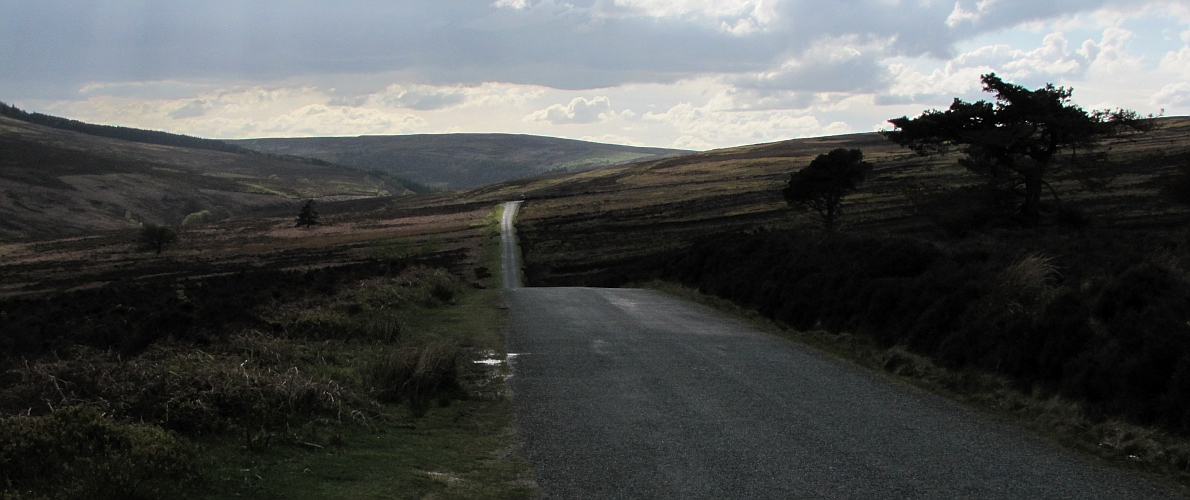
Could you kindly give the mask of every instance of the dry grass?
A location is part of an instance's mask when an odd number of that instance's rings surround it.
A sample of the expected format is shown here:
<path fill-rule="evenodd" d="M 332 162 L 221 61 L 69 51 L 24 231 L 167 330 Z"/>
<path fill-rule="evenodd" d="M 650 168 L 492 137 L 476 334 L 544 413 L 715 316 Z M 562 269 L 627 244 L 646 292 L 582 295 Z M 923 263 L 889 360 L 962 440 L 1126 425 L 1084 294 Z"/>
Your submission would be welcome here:
<path fill-rule="evenodd" d="M 414 417 L 423 417 L 429 409 L 431 401 L 437 399 L 441 406 L 447 406 L 452 398 L 463 394 L 459 374 L 459 364 L 464 357 L 464 351 L 457 345 L 447 342 L 438 342 L 423 346 L 393 348 L 386 351 L 366 369 L 366 379 L 377 400 L 386 403 L 408 402 Z"/>
<path fill-rule="evenodd" d="M 996 304 L 1005 304 L 1009 310 L 1018 310 L 1024 307 L 1026 302 L 1035 300 L 1052 289 L 1059 275 L 1058 268 L 1054 263 L 1054 259 L 1041 253 L 1031 253 L 1012 263 L 1001 272 L 996 281 L 989 298 Z"/>

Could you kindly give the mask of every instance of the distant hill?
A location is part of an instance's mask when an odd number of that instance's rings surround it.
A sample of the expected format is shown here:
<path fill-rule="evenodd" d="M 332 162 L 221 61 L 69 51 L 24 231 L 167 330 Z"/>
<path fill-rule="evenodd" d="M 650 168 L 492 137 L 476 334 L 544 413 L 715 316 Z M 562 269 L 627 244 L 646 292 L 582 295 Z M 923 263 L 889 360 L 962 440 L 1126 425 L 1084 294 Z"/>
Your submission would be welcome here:
<path fill-rule="evenodd" d="M 30 113 L 0 101 L 0 116 L 58 129 L 67 130 L 91 135 L 144 143 L 174 146 L 237 153 L 248 153 L 249 151 L 221 141 L 158 131 L 147 130 L 127 127 L 93 124 L 71 119 L 38 113 Z"/>
<path fill-rule="evenodd" d="M 181 224 L 187 215 L 207 210 L 218 216 L 238 215 L 264 207 L 293 203 L 303 198 L 338 199 L 401 194 L 410 191 L 399 181 L 359 170 L 318 161 L 300 161 L 254 153 L 246 154 L 122 140 L 50 127 L 0 115 L 0 241 L 29 237 L 68 236 L 96 230 L 132 227 L 139 222 Z"/>
<path fill-rule="evenodd" d="M 437 188 L 446 189 L 460 189 L 551 173 L 574 172 L 686 153 L 682 150 L 634 147 L 528 135 L 500 134 L 426 134 L 418 135 L 300 138 L 272 138 L 225 141 L 230 144 L 259 152 L 315 158 L 360 168 L 382 170 Z"/>

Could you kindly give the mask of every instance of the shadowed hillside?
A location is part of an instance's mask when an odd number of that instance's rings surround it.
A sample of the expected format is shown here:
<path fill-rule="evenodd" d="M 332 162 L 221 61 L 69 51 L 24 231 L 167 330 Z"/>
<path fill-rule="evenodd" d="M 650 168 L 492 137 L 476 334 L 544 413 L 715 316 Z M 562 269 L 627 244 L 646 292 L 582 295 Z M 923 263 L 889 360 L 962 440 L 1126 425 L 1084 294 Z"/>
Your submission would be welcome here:
<path fill-rule="evenodd" d="M 58 129 L 0 116 L 0 239 L 73 235 L 98 230 L 134 227 L 140 222 L 180 224 L 187 215 L 209 209 L 236 216 L 264 206 L 288 204 L 303 198 L 339 199 L 403 194 L 407 189 L 394 181 L 349 168 L 269 157 L 126 141 Z"/>
<path fill-rule="evenodd" d="M 379 170 L 399 175 L 430 186 L 446 189 L 466 188 L 549 173 L 574 172 L 686 152 L 679 150 L 624 146 L 536 136 L 504 134 L 431 134 L 425 135 L 252 139 L 226 142 L 248 149 L 268 153 L 315 158 L 360 168 Z"/>
<path fill-rule="evenodd" d="M 787 141 L 710 151 L 574 174 L 520 180 L 478 188 L 469 195 L 491 200 L 527 198 L 518 225 L 526 255 L 526 272 L 533 285 L 615 285 L 623 282 L 622 265 L 671 249 L 684 248 L 709 237 L 758 228 L 812 230 L 812 219 L 786 205 L 780 192 L 791 173 L 809 164 L 816 156 L 837 148 L 859 148 L 875 168 L 868 180 L 844 202 L 843 232 L 865 234 L 919 234 L 949 237 L 958 216 L 973 206 L 973 200 L 959 198 L 943 203 L 941 195 L 956 188 L 981 184 L 981 179 L 957 164 L 958 154 L 926 158 L 915 155 L 873 132 Z M 1064 205 L 1082 212 L 1093 226 L 1173 229 L 1184 223 L 1190 211 L 1161 193 L 1190 153 L 1190 117 L 1158 118 L 1159 128 L 1151 133 L 1112 139 L 1102 150 L 1108 154 L 1112 180 L 1104 189 L 1090 190 L 1069 174 L 1052 182 Z"/>
<path fill-rule="evenodd" d="M 797 140 L 714 151 L 583 173 L 512 182 L 474 190 L 472 197 L 525 200 L 518 223 L 527 286 L 620 286 L 653 283 L 770 321 L 789 335 L 877 370 L 884 370 L 1012 418 L 1044 434 L 1122 465 L 1190 481 L 1190 317 L 1190 117 L 1155 118 L 1153 131 L 1112 136 L 1074 159 L 1067 153 L 1053 169 L 1035 226 L 1022 223 L 1013 187 L 993 183 L 961 166 L 959 152 L 929 157 L 918 156 L 873 133 Z M 809 212 L 789 207 L 781 193 L 793 173 L 836 148 L 861 149 L 872 173 L 842 203 L 841 229 L 826 234 Z"/>

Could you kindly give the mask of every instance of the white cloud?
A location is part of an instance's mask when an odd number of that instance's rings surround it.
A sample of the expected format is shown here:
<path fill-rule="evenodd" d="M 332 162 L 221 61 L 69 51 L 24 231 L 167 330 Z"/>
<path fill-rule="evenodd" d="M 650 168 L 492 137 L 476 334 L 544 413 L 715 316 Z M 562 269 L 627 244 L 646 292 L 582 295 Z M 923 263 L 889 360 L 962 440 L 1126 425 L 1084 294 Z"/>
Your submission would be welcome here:
<path fill-rule="evenodd" d="M 547 121 L 555 125 L 572 124 L 589 124 L 604 120 L 614 115 L 610 100 L 605 96 L 598 96 L 591 100 L 581 97 L 576 97 L 567 105 L 555 104 L 545 109 L 536 111 L 525 117 L 525 121 Z"/>
<path fill-rule="evenodd" d="M 719 148 L 725 145 L 759 143 L 794 138 L 846 133 L 852 131 L 845 122 L 838 121 L 823 125 L 814 115 L 774 111 L 748 112 L 721 111 L 716 109 L 716 103 L 714 99 L 706 105 L 698 107 L 688 102 L 678 104 L 661 113 L 647 113 L 642 116 L 642 121 L 660 126 L 670 127 L 678 132 L 679 136 L 670 147 L 693 149 L 707 149 L 699 145 L 714 145 Z"/>
<path fill-rule="evenodd" d="M 975 9 L 971 10 L 965 10 L 960 2 L 956 1 L 952 11 L 945 21 L 946 26 L 953 28 L 964 22 L 974 22 L 979 20 L 983 15 L 989 11 L 995 0 L 981 0 L 976 3 Z"/>
<path fill-rule="evenodd" d="M 1134 36 L 1131 31 L 1113 27 L 1102 29 L 1100 41 L 1088 39 L 1073 51 L 1063 32 L 1052 32 L 1044 36 L 1040 46 L 1032 48 L 1018 48 L 1005 44 L 986 45 L 958 55 L 940 67 L 931 69 L 928 73 L 920 70 L 918 66 L 929 66 L 921 61 L 894 62 L 888 65 L 891 83 L 875 102 L 882 104 L 943 100 L 945 96 L 972 96 L 980 91 L 979 76 L 993 71 L 1009 81 L 1029 87 L 1038 87 L 1047 83 L 1069 84 L 1090 78 L 1117 78 L 1119 74 L 1138 71 L 1139 59 L 1127 51 L 1127 43 Z M 1166 59 L 1166 66 L 1173 67 L 1179 66 L 1177 55 L 1171 53 Z M 1190 70 L 1190 49 L 1185 62 Z"/>
<path fill-rule="evenodd" d="M 269 88 L 252 87 L 240 89 L 221 89 L 200 94 L 198 98 L 143 100 L 121 97 L 100 96 L 81 101 L 61 103 L 50 107 L 48 111 L 92 122 L 125 125 L 216 138 L 240 138 L 266 135 L 275 136 L 353 135 L 410 133 L 429 126 L 424 118 L 409 113 L 396 113 L 374 108 L 329 104 L 328 96 L 317 88 Z"/>
<path fill-rule="evenodd" d="M 984 99 L 978 76 L 992 72 L 1032 89 L 1049 82 L 1079 88 L 1078 100 L 1087 107 L 1156 105 L 1190 111 L 1183 82 L 1190 79 L 1190 4 L 1183 0 L 1054 0 L 1038 2 L 971 0 L 858 0 L 843 3 L 806 0 L 490 0 L 475 2 L 344 0 L 334 8 L 279 0 L 165 2 L 153 18 L 126 0 L 44 2 L 0 2 L 0 99 L 72 118 L 215 137 L 433 132 L 509 132 L 588 138 L 657 146 L 718 147 L 856 130 L 889 117 L 947 105 L 953 98 Z M 287 12 L 285 16 L 259 16 L 270 9 Z"/>
<path fill-rule="evenodd" d="M 467 97 L 465 90 L 458 87 L 446 87 L 411 84 L 392 84 L 380 93 L 350 98 L 340 98 L 333 101 L 337 104 L 354 106 L 369 105 L 420 110 L 435 110 L 447 108 L 463 103 Z"/>
<path fill-rule="evenodd" d="M 527 0 L 497 0 L 491 4 L 492 7 L 499 8 L 508 7 L 506 8 L 520 9 L 524 9 L 528 7 L 528 3 Z"/>
<path fill-rule="evenodd" d="M 1190 78 L 1190 46 L 1185 46 L 1176 52 L 1170 51 L 1165 54 L 1160 63 L 1159 68 L 1163 71 L 1185 78 Z"/>
<path fill-rule="evenodd" d="M 609 144 L 615 144 L 635 146 L 643 146 L 643 144 L 636 139 L 630 136 L 615 134 L 604 134 L 597 136 L 584 136 L 578 137 L 579 140 L 602 143 Z"/>
<path fill-rule="evenodd" d="M 768 89 L 821 92 L 858 92 L 873 91 L 884 83 L 887 76 L 886 70 L 879 62 L 891 40 L 873 40 L 861 41 L 856 36 L 825 40 L 803 52 L 800 58 L 788 60 L 777 69 L 729 79 L 732 83 L 741 88 Z"/>
<path fill-rule="evenodd" d="M 1153 106 L 1164 108 L 1173 108 L 1175 107 L 1185 109 L 1190 103 L 1190 83 L 1184 82 L 1179 82 L 1166 85 L 1160 91 L 1153 95 L 1150 101 Z"/>
<path fill-rule="evenodd" d="M 213 107 L 212 103 L 205 99 L 196 99 L 188 103 L 185 103 L 175 109 L 168 114 L 171 118 L 178 119 L 182 119 L 198 117 L 202 116 Z"/>

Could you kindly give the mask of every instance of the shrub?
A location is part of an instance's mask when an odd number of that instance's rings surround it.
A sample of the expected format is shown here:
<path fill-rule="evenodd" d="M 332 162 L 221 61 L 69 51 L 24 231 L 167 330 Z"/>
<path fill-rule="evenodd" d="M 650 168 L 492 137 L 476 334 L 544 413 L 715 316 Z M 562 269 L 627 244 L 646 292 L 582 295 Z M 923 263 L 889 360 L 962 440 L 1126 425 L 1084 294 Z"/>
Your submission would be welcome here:
<path fill-rule="evenodd" d="M 407 402 L 414 416 L 419 417 L 426 415 L 432 401 L 436 399 L 443 405 L 449 404 L 450 399 L 461 394 L 458 365 L 463 353 L 457 345 L 444 343 L 437 343 L 422 347 L 403 347 L 390 350 L 382 354 L 367 370 L 367 380 L 378 400 L 388 403 Z"/>
<path fill-rule="evenodd" d="M 171 228 L 167 226 L 148 223 L 143 225 L 138 235 L 137 243 L 138 247 L 141 251 L 155 251 L 158 255 L 162 252 L 164 248 L 177 242 L 177 233 Z"/>
<path fill-rule="evenodd" d="M 755 233 L 706 240 L 664 264 L 665 276 L 757 311 L 797 329 L 869 335 L 877 345 L 929 356 L 934 363 L 956 369 L 979 368 L 1010 377 L 1021 387 L 1056 391 L 1089 404 L 1089 408 L 1190 433 L 1190 279 L 1177 270 L 1179 241 L 1125 237 L 1117 233 L 1063 236 L 1037 241 L 1035 234 L 1022 234 L 1018 240 L 983 238 L 954 243 L 944 250 L 928 242 L 909 239 L 837 236 L 817 241 L 779 233 Z M 1060 262 L 1052 254 L 1078 256 Z"/>
<path fill-rule="evenodd" d="M 124 359 L 114 353 L 78 347 L 66 353 L 65 359 L 22 365 L 3 374 L 5 383 L 0 393 L 0 407 L 5 409 L 28 408 L 45 411 L 48 402 L 54 406 L 87 406 L 99 409 L 120 420 L 151 422 L 171 430 L 192 434 L 240 429 L 277 429 L 291 423 L 299 424 L 318 418 L 335 418 L 348 409 L 364 411 L 371 409 L 370 404 L 337 383 L 316 381 L 290 364 L 279 365 L 276 343 L 259 334 L 236 337 L 226 352 L 157 344 L 138 357 Z"/>
<path fill-rule="evenodd" d="M 82 407 L 66 407 L 46 416 L 34 417 L 11 417 L 0 419 L 0 483 L 6 496 L 61 499 L 155 499 L 168 497 L 182 486 L 198 478 L 191 448 L 184 440 L 155 426 L 140 424 L 119 424 L 93 409 Z"/>

